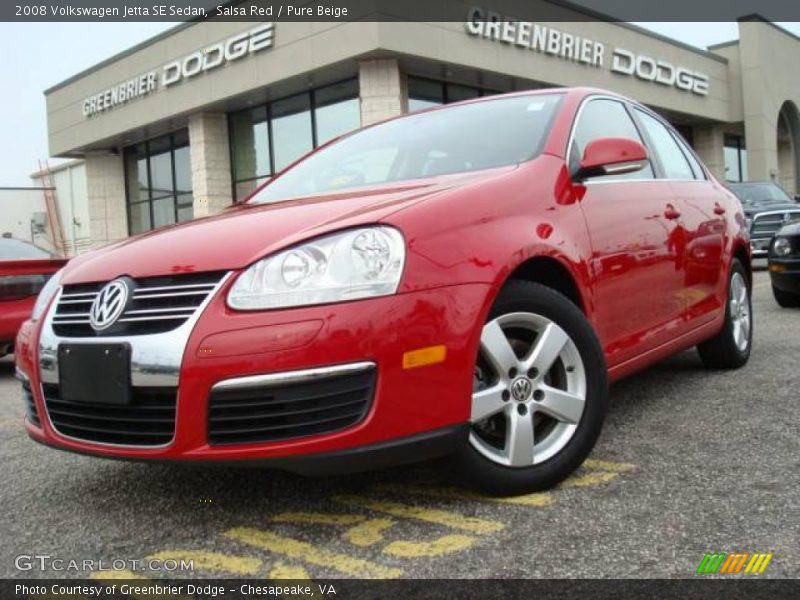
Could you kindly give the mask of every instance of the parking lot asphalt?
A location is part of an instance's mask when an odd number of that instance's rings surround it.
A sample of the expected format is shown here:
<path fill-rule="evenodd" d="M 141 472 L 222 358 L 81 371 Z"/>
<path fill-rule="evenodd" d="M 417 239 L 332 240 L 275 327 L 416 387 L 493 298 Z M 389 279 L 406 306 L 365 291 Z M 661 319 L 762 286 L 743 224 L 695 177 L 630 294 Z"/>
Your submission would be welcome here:
<path fill-rule="evenodd" d="M 581 470 L 556 490 L 510 500 L 487 499 L 456 487 L 429 464 L 341 478 L 309 479 L 278 472 L 125 463 L 78 456 L 45 448 L 29 440 L 22 428 L 23 405 L 10 358 L 0 360 L 0 453 L 3 475 L 0 490 L 0 577 L 84 577 L 88 574 L 74 571 L 18 571 L 14 559 L 21 554 L 49 555 L 53 558 L 138 561 L 149 557 L 193 560 L 194 571 L 174 572 L 169 576 L 278 578 L 377 577 L 449 578 L 692 577 L 705 552 L 770 552 L 775 554 L 762 577 L 800 577 L 800 457 L 798 453 L 800 368 L 800 310 L 780 309 L 772 299 L 767 273 L 757 272 L 754 293 L 755 337 L 751 361 L 738 372 L 706 371 L 692 349 L 612 386 L 610 412 L 596 450 Z M 135 575 L 157 579 L 167 574 L 145 570 Z"/>

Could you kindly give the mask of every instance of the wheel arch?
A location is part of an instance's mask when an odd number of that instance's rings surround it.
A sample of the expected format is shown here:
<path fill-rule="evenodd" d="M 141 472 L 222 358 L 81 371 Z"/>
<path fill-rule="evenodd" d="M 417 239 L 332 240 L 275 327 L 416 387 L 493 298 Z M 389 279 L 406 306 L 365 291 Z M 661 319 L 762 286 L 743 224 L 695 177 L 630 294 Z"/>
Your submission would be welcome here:
<path fill-rule="evenodd" d="M 750 253 L 747 248 L 743 243 L 737 243 L 734 247 L 732 255 L 732 259 L 738 259 L 744 266 L 747 274 L 748 284 L 752 287 L 753 280 L 752 265 L 752 261 Z"/>
<path fill-rule="evenodd" d="M 553 256 L 537 255 L 528 258 L 512 269 L 500 287 L 513 279 L 534 282 L 551 288 L 567 297 L 587 316 L 589 299 L 582 292 L 576 274 L 561 260 Z"/>

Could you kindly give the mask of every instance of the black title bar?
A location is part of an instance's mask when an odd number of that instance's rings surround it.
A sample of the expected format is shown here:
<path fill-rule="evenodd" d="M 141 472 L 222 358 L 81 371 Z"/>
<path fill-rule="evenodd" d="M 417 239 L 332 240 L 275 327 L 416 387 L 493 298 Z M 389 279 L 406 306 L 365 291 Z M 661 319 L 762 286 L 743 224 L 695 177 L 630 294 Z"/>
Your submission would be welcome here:
<path fill-rule="evenodd" d="M 478 6 L 502 18 L 560 22 L 591 20 L 622 21 L 647 21 L 728 22 L 744 19 L 760 18 L 772 21 L 800 21 L 800 3 L 793 0 L 723 0 L 699 2 L 695 0 L 672 0 L 665 2 L 634 0 L 401 0 L 326 0 L 320 1 L 298 0 L 291 2 L 264 0 L 237 0 L 226 2 L 215 0 L 125 0 L 121 3 L 111 0 L 11 0 L 0 2 L 0 21 L 11 22 L 123 22 L 213 20 L 238 21 L 347 21 L 351 20 L 447 22 L 462 21 L 471 7 Z"/>

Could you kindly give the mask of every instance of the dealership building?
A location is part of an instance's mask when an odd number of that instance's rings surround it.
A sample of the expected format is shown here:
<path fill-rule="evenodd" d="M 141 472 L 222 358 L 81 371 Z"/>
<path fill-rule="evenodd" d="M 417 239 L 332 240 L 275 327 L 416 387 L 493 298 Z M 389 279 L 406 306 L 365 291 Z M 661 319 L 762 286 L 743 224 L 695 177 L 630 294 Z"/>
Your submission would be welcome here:
<path fill-rule="evenodd" d="M 496 14 L 477 6 L 454 1 L 463 19 L 443 22 L 357 21 L 307 22 L 228 22 L 208 20 L 182 24 L 45 90 L 50 155 L 84 159 L 90 234 L 95 247 L 155 227 L 219 212 L 246 195 L 298 157 L 335 136 L 376 121 L 435 105 L 503 92 L 557 86 L 589 86 L 609 89 L 640 101 L 665 116 L 675 125 L 718 177 L 731 181 L 770 180 L 797 194 L 800 82 L 793 74 L 800 63 L 800 39 L 757 16 L 740 19 L 738 40 L 701 50 L 624 23 L 611 22 L 563 3 L 549 4 L 549 22 Z"/>

